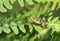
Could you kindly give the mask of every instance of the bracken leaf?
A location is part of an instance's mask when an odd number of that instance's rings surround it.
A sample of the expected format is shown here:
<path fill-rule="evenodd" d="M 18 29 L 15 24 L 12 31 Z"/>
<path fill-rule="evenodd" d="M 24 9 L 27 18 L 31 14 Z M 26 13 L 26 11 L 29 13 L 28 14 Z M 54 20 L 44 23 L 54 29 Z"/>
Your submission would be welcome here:
<path fill-rule="evenodd" d="M 33 3 L 33 1 L 31 0 L 26 0 L 26 2 L 30 5 L 34 4 Z"/>
<path fill-rule="evenodd" d="M 37 25 L 33 25 L 35 30 L 39 33 L 40 33 L 42 29 L 41 28 L 41 27 Z"/>
<path fill-rule="evenodd" d="M 2 30 L 6 33 L 10 33 L 11 31 L 9 28 L 9 24 L 5 23 L 4 23 L 2 27 Z"/>
<path fill-rule="evenodd" d="M 3 4 L 4 4 L 6 8 L 11 9 L 13 8 L 11 4 L 10 5 L 9 0 L 3 0 Z"/>
<path fill-rule="evenodd" d="M 33 31 L 33 27 L 32 24 L 29 24 L 29 30 L 32 34 Z"/>
<path fill-rule="evenodd" d="M 14 22 L 10 22 L 10 26 L 14 33 L 17 34 L 19 33 L 19 31 L 17 27 L 17 24 Z"/>
<path fill-rule="evenodd" d="M 17 23 L 20 30 L 24 33 L 26 33 L 26 28 L 25 30 L 24 25 L 25 24 L 21 23 L 21 21 L 18 21 Z"/>
<path fill-rule="evenodd" d="M 24 5 L 24 1 L 22 0 L 18 0 L 18 2 L 22 8 Z"/>

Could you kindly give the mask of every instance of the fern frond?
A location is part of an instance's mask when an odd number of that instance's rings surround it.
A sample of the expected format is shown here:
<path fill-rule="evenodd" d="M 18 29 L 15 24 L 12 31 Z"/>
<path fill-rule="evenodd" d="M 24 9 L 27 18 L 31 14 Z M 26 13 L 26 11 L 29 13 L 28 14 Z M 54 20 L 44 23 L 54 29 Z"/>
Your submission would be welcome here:
<path fill-rule="evenodd" d="M 32 5 L 34 4 L 34 1 L 39 2 L 37 3 L 43 2 L 44 3 L 49 1 L 47 1 L 43 0 L 45 1 L 41 0 L 33 0 L 35 1 L 31 0 L 2 0 L 0 2 L 0 12 L 7 12 L 7 9 L 12 9 L 13 7 L 12 3 L 13 5 L 16 1 L 17 2 L 19 3 L 21 7 L 24 7 L 25 3 L 24 5 L 24 1 L 26 1 L 27 4 Z M 51 1 L 56 3 L 60 1 Z M 50 0 L 49 2 L 51 2 Z"/>

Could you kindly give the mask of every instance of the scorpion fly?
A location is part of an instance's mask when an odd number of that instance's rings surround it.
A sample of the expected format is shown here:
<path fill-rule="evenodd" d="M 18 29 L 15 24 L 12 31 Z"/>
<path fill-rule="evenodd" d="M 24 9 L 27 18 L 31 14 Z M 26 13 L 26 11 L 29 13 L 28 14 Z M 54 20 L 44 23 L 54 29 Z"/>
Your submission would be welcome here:
<path fill-rule="evenodd" d="M 45 17 L 41 18 L 29 17 L 28 20 L 28 22 L 32 23 L 37 24 L 47 25 L 46 19 L 44 18 Z"/>

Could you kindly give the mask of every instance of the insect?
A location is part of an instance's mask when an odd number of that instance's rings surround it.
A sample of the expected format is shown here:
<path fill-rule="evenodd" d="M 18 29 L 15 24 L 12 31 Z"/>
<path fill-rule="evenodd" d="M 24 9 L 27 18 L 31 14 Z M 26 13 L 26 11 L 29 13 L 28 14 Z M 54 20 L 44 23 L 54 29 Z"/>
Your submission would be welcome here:
<path fill-rule="evenodd" d="M 37 24 L 47 25 L 49 23 L 47 23 L 45 18 L 43 17 L 44 18 L 40 18 L 30 17 L 29 19 L 28 17 L 28 22 L 32 23 Z"/>

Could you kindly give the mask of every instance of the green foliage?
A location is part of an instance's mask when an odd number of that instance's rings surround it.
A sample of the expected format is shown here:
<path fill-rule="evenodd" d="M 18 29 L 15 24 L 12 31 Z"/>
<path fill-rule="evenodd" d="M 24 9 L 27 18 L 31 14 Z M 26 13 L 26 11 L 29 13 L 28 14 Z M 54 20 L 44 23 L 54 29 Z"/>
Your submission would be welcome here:
<path fill-rule="evenodd" d="M 22 0 L 1 0 L 0 3 L 0 12 L 7 12 L 7 10 L 8 9 L 12 9 L 14 7 L 11 5 L 17 1 L 20 5 L 22 7 L 24 7 L 25 3 L 24 5 L 25 1 L 30 5 L 33 5 L 34 2 L 32 1 L 35 1 L 39 3 L 40 2 L 41 2 L 45 3 L 46 1 L 49 2 L 51 1 L 56 3 L 60 1 L 56 0 L 58 1 L 54 0 L 53 1 L 51 0 L 47 1 L 49 0 L 24 0 L 26 1 Z M 3 5 L 4 3 L 4 7 Z M 6 9 L 6 8 L 7 8 L 7 9 Z"/>
<path fill-rule="evenodd" d="M 6 23 L 4 23 L 3 27 L 2 25 L 2 30 L 7 33 L 10 33 L 12 31 L 9 29 L 9 25 Z"/>
<path fill-rule="evenodd" d="M 56 40 L 60 41 L 60 36 L 59 38 L 60 34 L 59 36 L 60 32 L 59 34 L 60 30 L 60 16 L 58 16 L 59 14 L 59 12 L 56 18 L 55 13 L 57 14 L 58 9 L 60 12 L 60 8 L 59 10 L 60 6 L 59 1 L 60 3 L 60 1 L 56 0 L 1 0 L 0 3 L 0 12 L 3 12 L 1 13 L 0 14 L 1 14 L 0 17 L 0 41 L 56 41 Z M 37 22 L 34 20 L 29 18 L 32 17 L 37 18 L 41 17 L 43 19 L 39 20 L 41 21 L 41 24 L 33 23 L 32 23 L 28 21 L 31 20 L 33 22 L 33 21 Z M 2 13 L 7 12 L 6 15 Z M 46 19 L 43 18 L 47 17 L 46 18 Z M 38 20 L 37 21 L 38 23 Z"/>

